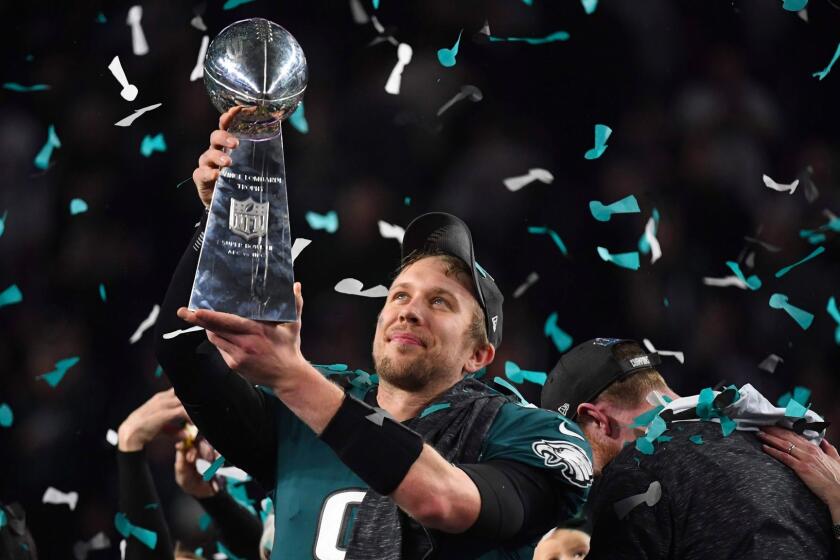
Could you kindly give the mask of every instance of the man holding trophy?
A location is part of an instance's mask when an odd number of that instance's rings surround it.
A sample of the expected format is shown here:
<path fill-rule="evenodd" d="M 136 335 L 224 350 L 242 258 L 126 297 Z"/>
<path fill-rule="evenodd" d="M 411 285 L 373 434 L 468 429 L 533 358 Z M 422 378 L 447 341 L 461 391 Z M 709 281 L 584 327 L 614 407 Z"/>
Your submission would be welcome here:
<path fill-rule="evenodd" d="M 491 276 L 476 263 L 470 231 L 460 219 L 442 212 L 423 215 L 407 226 L 402 247 L 403 261 L 378 318 L 372 353 L 379 383 L 364 372 L 313 366 L 301 354 L 302 291 L 297 282 L 293 288 L 281 143 L 270 133 L 295 107 L 271 108 L 272 103 L 293 98 L 307 69 L 298 44 L 283 28 L 265 20 L 244 20 L 223 30 L 208 50 L 205 78 L 211 91 L 218 86 L 230 105 L 216 106 L 225 111 L 193 177 L 207 212 L 174 273 L 157 326 L 157 356 L 194 423 L 228 461 L 246 470 L 271 491 L 275 507 L 274 558 L 331 560 L 464 559 L 531 558 L 535 542 L 549 529 L 578 514 L 592 481 L 591 451 L 578 427 L 558 414 L 527 406 L 495 391 L 472 377 L 492 362 L 502 335 L 502 295 Z M 219 55 L 222 72 L 210 73 L 213 57 Z"/>

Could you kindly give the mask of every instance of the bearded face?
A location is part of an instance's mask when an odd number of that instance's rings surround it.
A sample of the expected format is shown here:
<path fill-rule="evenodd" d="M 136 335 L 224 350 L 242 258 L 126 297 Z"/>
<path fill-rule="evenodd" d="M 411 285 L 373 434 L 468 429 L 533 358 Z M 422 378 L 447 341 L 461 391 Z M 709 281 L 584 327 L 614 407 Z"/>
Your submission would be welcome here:
<path fill-rule="evenodd" d="M 374 364 L 381 379 L 403 390 L 416 392 L 433 383 L 457 382 L 467 367 L 474 350 L 474 342 L 469 333 L 476 302 L 467 280 L 447 274 L 447 266 L 440 257 L 428 257 L 414 263 L 401 272 L 392 285 L 377 324 L 373 347 Z"/>

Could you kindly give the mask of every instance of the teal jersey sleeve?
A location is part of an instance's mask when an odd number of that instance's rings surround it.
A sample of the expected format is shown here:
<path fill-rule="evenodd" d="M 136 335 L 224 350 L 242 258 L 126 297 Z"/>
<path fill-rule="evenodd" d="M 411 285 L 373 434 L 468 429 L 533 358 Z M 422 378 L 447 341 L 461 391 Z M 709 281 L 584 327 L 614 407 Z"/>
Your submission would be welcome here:
<path fill-rule="evenodd" d="M 558 413 L 538 408 L 527 407 L 514 403 L 506 403 L 499 411 L 490 429 L 479 461 L 510 460 L 548 471 L 562 489 L 564 516 L 571 517 L 577 516 L 586 499 L 593 480 L 592 451 L 579 426 Z"/>

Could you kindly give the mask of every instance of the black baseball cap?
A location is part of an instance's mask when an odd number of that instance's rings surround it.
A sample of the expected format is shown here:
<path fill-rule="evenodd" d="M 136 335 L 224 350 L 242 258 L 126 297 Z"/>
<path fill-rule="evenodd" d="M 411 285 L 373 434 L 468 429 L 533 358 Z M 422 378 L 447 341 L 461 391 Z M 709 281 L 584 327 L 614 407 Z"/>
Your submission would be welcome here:
<path fill-rule="evenodd" d="M 502 312 L 503 296 L 493 278 L 476 262 L 470 230 L 462 220 L 451 214 L 439 212 L 432 212 L 417 217 L 406 228 L 402 243 L 402 259 L 404 260 L 414 252 L 427 253 L 441 252 L 457 257 L 466 263 L 471 272 L 478 301 L 485 315 L 485 324 L 489 342 L 498 349 L 502 339 L 503 316 Z"/>
<path fill-rule="evenodd" d="M 578 345 L 563 355 L 548 376 L 541 393 L 541 407 L 556 411 L 573 420 L 577 418 L 577 407 L 584 402 L 591 402 L 613 382 L 625 379 L 632 374 L 643 369 L 653 368 L 661 363 L 658 353 L 642 353 L 620 361 L 615 355 L 615 348 L 621 343 L 639 343 L 630 339 L 596 338 Z"/>

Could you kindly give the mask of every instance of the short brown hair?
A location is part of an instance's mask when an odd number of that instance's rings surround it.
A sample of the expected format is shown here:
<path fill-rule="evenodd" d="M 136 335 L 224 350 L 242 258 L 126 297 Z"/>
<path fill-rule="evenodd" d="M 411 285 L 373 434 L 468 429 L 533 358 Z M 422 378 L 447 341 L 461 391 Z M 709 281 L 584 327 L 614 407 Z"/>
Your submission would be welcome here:
<path fill-rule="evenodd" d="M 634 408 L 642 404 L 650 392 L 654 390 L 665 391 L 670 390 L 666 382 L 659 372 L 653 368 L 645 368 L 633 373 L 625 379 L 615 381 L 599 394 L 595 400 L 605 400 L 620 408 Z M 641 356 L 647 354 L 640 345 L 634 342 L 626 342 L 617 344 L 614 350 L 614 356 L 619 361 Z"/>
<path fill-rule="evenodd" d="M 450 277 L 455 277 L 466 282 L 475 303 L 469 330 L 470 338 L 479 346 L 485 346 L 490 344 L 487 334 L 485 319 L 485 314 L 478 300 L 471 271 L 468 266 L 463 260 L 448 253 L 440 251 L 423 252 L 419 251 L 412 251 L 403 259 L 394 275 L 395 278 L 411 265 L 425 258 L 438 257 L 442 259 L 446 267 L 445 274 Z"/>

